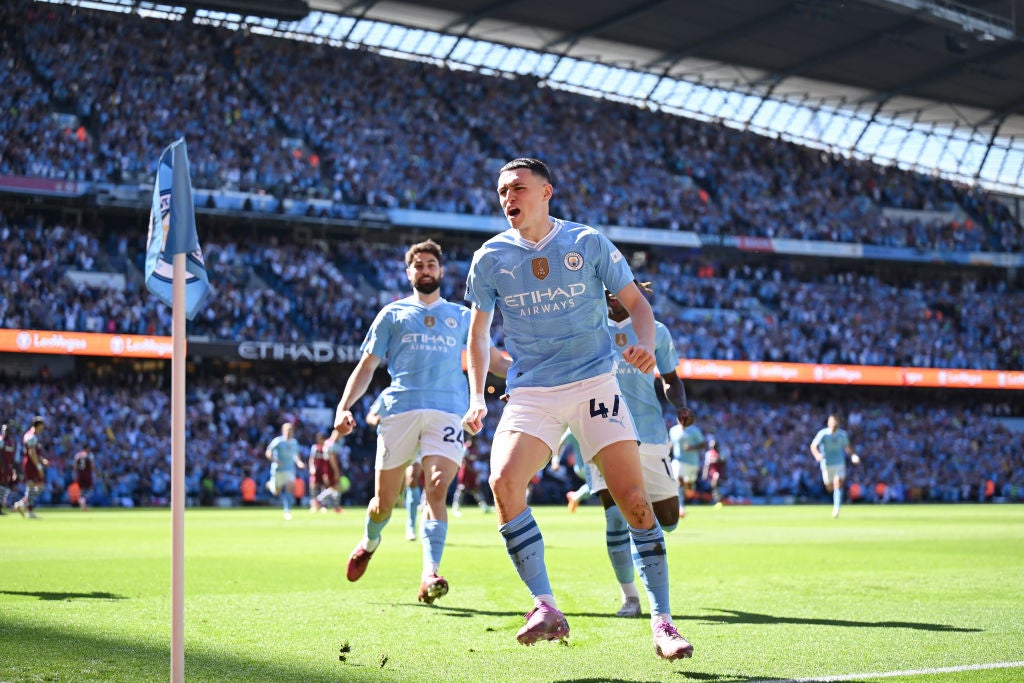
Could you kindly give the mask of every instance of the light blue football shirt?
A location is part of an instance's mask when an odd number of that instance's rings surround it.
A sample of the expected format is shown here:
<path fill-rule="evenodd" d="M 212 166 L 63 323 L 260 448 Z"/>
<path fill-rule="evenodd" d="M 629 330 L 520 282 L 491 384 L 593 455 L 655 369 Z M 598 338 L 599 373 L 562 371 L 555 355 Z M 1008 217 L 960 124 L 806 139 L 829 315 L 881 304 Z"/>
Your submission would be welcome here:
<path fill-rule="evenodd" d="M 296 468 L 294 456 L 298 455 L 300 451 L 300 446 L 295 438 L 286 439 L 279 435 L 270 442 L 267 449 L 273 453 L 275 459 L 272 463 L 271 468 L 271 473 L 282 472 L 295 472 Z"/>
<path fill-rule="evenodd" d="M 467 279 L 467 298 L 479 311 L 490 312 L 496 307 L 501 311 L 506 348 L 513 360 L 505 382 L 508 388 L 537 386 L 553 387 L 590 378 L 612 371 L 615 357 L 607 327 L 607 308 L 604 291 L 618 292 L 633 280 L 633 275 L 622 253 L 603 235 L 589 226 L 552 218 L 553 228 L 538 244 L 522 239 L 517 230 L 510 228 L 485 242 L 474 255 Z"/>
<path fill-rule="evenodd" d="M 638 344 L 631 317 L 621 321 L 607 320 L 607 328 L 618 354 L 616 372 L 621 391 L 634 422 L 639 440 L 643 443 L 661 444 L 668 443 L 668 434 L 663 416 L 661 403 L 651 374 L 644 373 L 621 358 L 622 351 L 628 346 Z M 675 372 L 678 359 L 671 334 L 665 325 L 655 320 L 655 351 L 656 367 L 661 374 Z"/>
<path fill-rule="evenodd" d="M 817 445 L 824 457 L 824 461 L 827 466 L 833 466 L 840 465 L 845 463 L 845 449 L 850 443 L 847 432 L 840 428 L 833 434 L 827 427 L 821 429 L 816 435 L 812 441 L 812 445 Z"/>
<path fill-rule="evenodd" d="M 681 463 L 699 467 L 701 459 L 700 445 L 706 440 L 702 431 L 695 423 L 685 428 L 676 423 L 669 431 L 669 437 L 672 444 L 673 457 Z"/>
<path fill-rule="evenodd" d="M 428 305 L 423 304 L 414 295 L 386 305 L 377 315 L 360 349 L 373 354 L 386 361 L 391 383 L 381 394 L 379 414 L 383 417 L 419 409 L 434 409 L 462 416 L 468 408 L 468 383 L 463 370 L 462 355 L 467 343 L 469 327 L 469 309 L 462 305 L 442 299 Z"/>

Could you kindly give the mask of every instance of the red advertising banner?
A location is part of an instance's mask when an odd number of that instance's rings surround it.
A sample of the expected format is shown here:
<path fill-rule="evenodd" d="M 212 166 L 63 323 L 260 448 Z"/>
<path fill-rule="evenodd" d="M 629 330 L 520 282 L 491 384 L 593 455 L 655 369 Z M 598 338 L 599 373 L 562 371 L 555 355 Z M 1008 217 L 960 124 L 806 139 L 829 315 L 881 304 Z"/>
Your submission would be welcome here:
<path fill-rule="evenodd" d="M 0 352 L 12 352 L 46 354 L 171 359 L 173 351 L 172 338 L 168 336 L 150 336 L 119 334 L 105 334 L 74 332 L 2 329 L 0 333 Z"/>
<path fill-rule="evenodd" d="M 1008 389 L 1024 389 L 1024 371 L 965 370 L 848 365 L 837 365 L 684 359 L 680 363 L 676 370 L 683 379 L 728 381 L 781 382 L 816 384 L 835 384 L 881 386 L 910 386 L 935 388 Z"/>

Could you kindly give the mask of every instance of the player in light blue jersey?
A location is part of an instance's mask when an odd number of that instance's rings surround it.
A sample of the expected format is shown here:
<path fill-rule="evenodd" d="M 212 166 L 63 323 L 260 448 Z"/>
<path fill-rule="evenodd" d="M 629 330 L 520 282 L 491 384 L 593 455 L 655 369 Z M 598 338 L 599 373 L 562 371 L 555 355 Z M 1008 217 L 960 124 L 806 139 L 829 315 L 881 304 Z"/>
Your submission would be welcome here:
<path fill-rule="evenodd" d="M 294 493 L 296 469 L 305 469 L 305 463 L 301 460 L 299 443 L 293 438 L 294 424 L 287 422 L 282 425 L 280 435 L 271 440 L 265 452 L 266 457 L 271 461 L 270 479 L 267 483 L 267 487 L 273 495 L 278 495 L 281 499 L 284 512 L 284 519 L 291 520 L 290 506 Z"/>
<path fill-rule="evenodd" d="M 448 581 L 438 574 L 447 535 L 448 520 L 446 493 L 460 466 L 463 454 L 463 430 L 459 420 L 468 405 L 468 389 L 461 365 L 469 328 L 469 311 L 465 306 L 442 299 L 439 289 L 443 275 L 441 246 L 431 240 L 412 245 L 405 255 L 406 273 L 414 294 L 384 306 L 372 324 L 361 347 L 362 357 L 346 384 L 336 411 L 335 426 L 343 436 L 351 432 L 355 423 L 350 407 L 365 393 L 378 366 L 385 361 L 392 383 L 381 393 L 376 460 L 375 492 L 367 507 L 364 536 L 349 557 L 346 574 L 349 581 L 356 581 L 363 575 L 380 541 L 402 487 L 407 466 L 421 454 L 426 496 L 425 517 L 422 526 L 423 566 L 418 600 L 430 604 L 448 592 Z"/>
<path fill-rule="evenodd" d="M 686 514 L 685 506 L 686 494 L 694 490 L 699 477 L 702 454 L 707 447 L 707 439 L 700 427 L 695 424 L 683 427 L 681 423 L 676 423 L 669 430 L 669 437 L 672 447 L 673 459 L 672 464 L 674 473 L 679 489 L 678 497 L 679 501 L 679 515 L 682 519 Z"/>
<path fill-rule="evenodd" d="M 623 397 L 636 426 L 644 483 L 656 517 L 663 530 L 669 532 L 675 529 L 679 520 L 677 485 L 671 465 L 671 450 L 660 399 L 651 376 L 626 363 L 619 363 L 616 372 Z M 607 489 L 602 475 L 591 460 L 589 464 L 591 488 L 600 498 L 605 509 L 607 551 L 622 592 L 622 604 L 616 616 L 637 618 L 641 613 L 639 597 L 634 581 L 634 568 L 630 555 L 630 546 L 626 520 Z M 655 321 L 655 356 L 663 392 L 675 411 L 679 427 L 692 425 L 695 417 L 687 405 L 685 387 L 676 373 L 678 357 L 670 332 L 662 323 Z M 608 292 L 608 330 L 616 348 L 625 348 L 639 342 L 629 314 L 614 295 Z M 647 294 L 651 293 L 649 283 L 636 283 Z"/>
<path fill-rule="evenodd" d="M 531 477 L 547 463 L 567 426 L 578 437 L 585 458 L 593 458 L 626 519 L 638 568 L 652 605 L 652 628 L 656 653 L 667 660 L 691 656 L 693 648 L 672 626 L 664 537 L 645 490 L 635 428 L 613 371 L 617 359 L 649 374 L 655 367 L 653 312 L 638 288 L 623 254 L 596 229 L 549 216 L 553 186 L 545 163 L 521 157 L 501 168 L 496 191 L 510 228 L 488 240 L 475 254 L 467 278 L 467 297 L 473 304 L 468 355 L 471 398 L 463 424 L 471 434 L 481 430 L 487 411 L 484 394 L 491 326 L 495 308 L 501 311 L 506 347 L 512 361 L 506 377 L 509 398 L 495 431 L 491 454 L 491 482 L 502 535 L 514 567 L 534 598 L 534 605 L 516 639 L 527 646 L 541 640 L 564 640 L 570 631 L 564 615 L 557 609 L 544 559 L 544 542 L 524 495 Z M 607 331 L 606 289 L 615 293 L 633 319 L 638 343 L 622 348 L 620 358 Z"/>
<path fill-rule="evenodd" d="M 842 499 L 842 489 L 846 476 L 845 457 L 848 453 L 855 464 L 859 461 L 859 457 L 853 450 L 847 432 L 839 427 L 839 419 L 834 415 L 829 415 L 826 427 L 817 432 L 810 445 L 810 451 L 820 467 L 824 485 L 833 496 L 833 507 L 832 514 L 834 518 L 839 516 Z"/>

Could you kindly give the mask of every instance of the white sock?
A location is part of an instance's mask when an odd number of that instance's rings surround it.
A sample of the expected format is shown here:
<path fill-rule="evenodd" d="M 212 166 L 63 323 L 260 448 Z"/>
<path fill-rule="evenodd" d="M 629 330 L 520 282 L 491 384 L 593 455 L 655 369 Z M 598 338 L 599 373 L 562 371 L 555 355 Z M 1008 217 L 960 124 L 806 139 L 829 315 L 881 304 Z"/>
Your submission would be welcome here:
<path fill-rule="evenodd" d="M 545 603 L 549 606 L 553 608 L 557 609 L 556 603 L 553 595 L 549 594 L 542 594 L 534 597 L 534 601 L 535 607 L 539 607 L 541 602 Z"/>

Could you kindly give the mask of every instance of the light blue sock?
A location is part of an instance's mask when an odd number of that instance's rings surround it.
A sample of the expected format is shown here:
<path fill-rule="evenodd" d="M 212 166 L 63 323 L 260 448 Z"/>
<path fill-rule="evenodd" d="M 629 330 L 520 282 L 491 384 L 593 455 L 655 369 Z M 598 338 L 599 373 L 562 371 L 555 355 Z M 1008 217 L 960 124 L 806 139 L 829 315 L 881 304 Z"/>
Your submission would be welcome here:
<path fill-rule="evenodd" d="M 421 497 L 422 491 L 420 487 L 410 487 L 406 487 L 405 500 L 405 506 L 407 513 L 407 528 L 415 532 L 416 530 L 416 521 L 418 514 L 418 507 Z"/>
<path fill-rule="evenodd" d="M 391 517 L 390 514 L 387 518 L 380 522 L 374 522 L 367 514 L 365 528 L 366 538 L 372 541 L 378 540 L 381 536 L 382 531 L 389 522 Z"/>
<path fill-rule="evenodd" d="M 290 512 L 291 503 L 291 499 L 294 494 L 285 490 L 281 495 L 282 504 L 285 515 Z"/>
<path fill-rule="evenodd" d="M 621 583 L 632 583 L 635 576 L 630 547 L 630 540 L 627 522 L 617 506 L 613 505 L 605 510 L 606 524 L 606 542 L 608 555 L 617 579 Z"/>
<path fill-rule="evenodd" d="M 838 509 L 840 507 L 842 500 L 842 492 L 841 488 L 837 487 L 832 492 L 834 508 Z"/>
<path fill-rule="evenodd" d="M 445 544 L 448 525 L 444 521 L 428 519 L 424 521 L 422 528 L 423 563 L 425 568 L 432 565 L 437 568 L 440 564 Z"/>
<path fill-rule="evenodd" d="M 552 594 L 544 560 L 544 544 L 542 536 L 529 507 L 524 512 L 500 527 L 499 531 L 504 538 L 507 551 L 521 579 L 527 586 L 533 597 Z"/>
<path fill-rule="evenodd" d="M 681 509 L 685 507 L 685 488 L 681 486 L 678 491 L 679 505 Z"/>
<path fill-rule="evenodd" d="M 656 523 L 652 529 L 646 530 L 627 526 L 633 546 L 633 561 L 647 593 L 652 614 L 671 614 L 669 588 L 669 575 L 663 531 Z"/>

